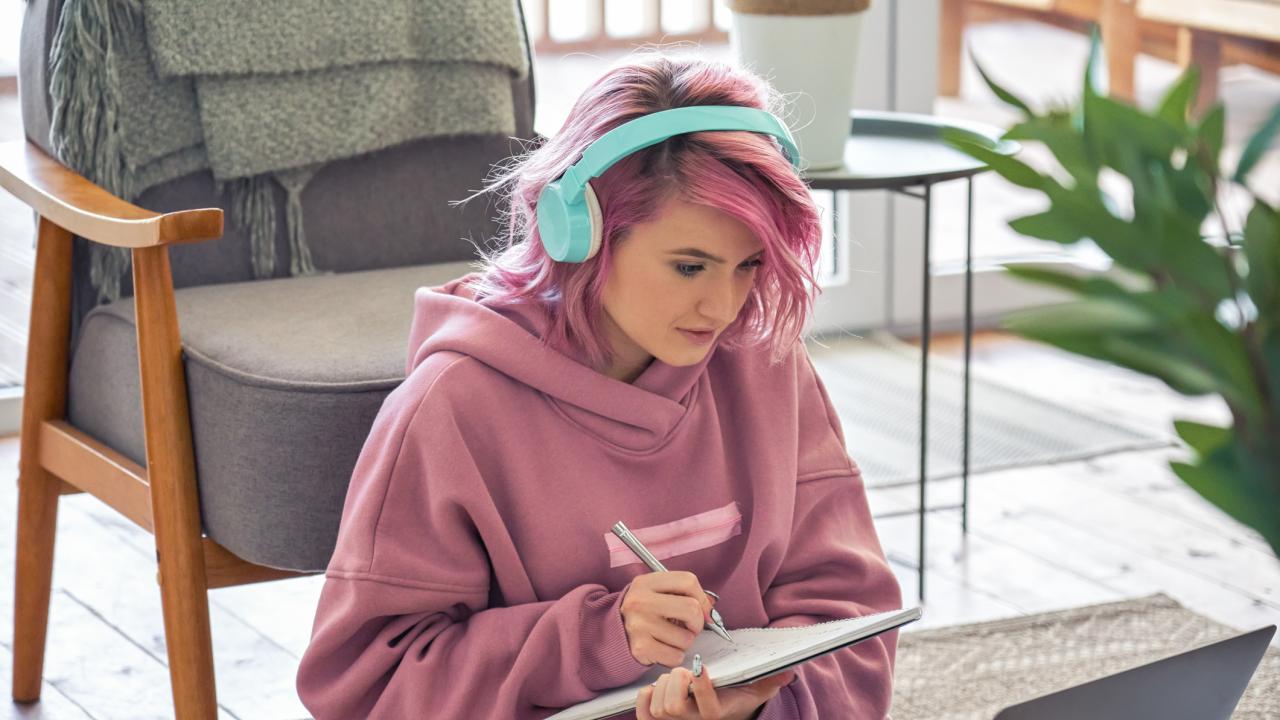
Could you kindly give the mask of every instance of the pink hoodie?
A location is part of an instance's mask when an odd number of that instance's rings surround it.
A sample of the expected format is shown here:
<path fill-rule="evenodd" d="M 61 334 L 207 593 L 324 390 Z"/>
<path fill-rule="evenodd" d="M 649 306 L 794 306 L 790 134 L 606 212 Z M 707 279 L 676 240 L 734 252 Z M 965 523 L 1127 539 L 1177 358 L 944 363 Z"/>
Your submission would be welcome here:
<path fill-rule="evenodd" d="M 802 343 L 785 363 L 769 368 L 765 351 L 713 348 L 697 366 L 673 367 L 656 359 L 632 385 L 592 370 L 576 353 L 540 345 L 545 318 L 528 306 L 496 310 L 479 305 L 460 280 L 416 291 L 406 379 L 383 403 L 355 467 L 308 647 L 297 674 L 298 696 L 318 720 L 368 718 L 540 718 L 638 679 L 650 668 L 632 657 L 618 606 L 630 579 L 648 570 L 609 530 L 623 520 L 670 570 L 690 571 L 722 597 L 717 606 L 728 628 L 801 625 L 899 608 L 902 594 L 874 531 L 859 470 L 847 454 L 840 424 Z M 760 710 L 760 719 L 883 719 L 889 711 L 897 630 L 798 666 L 798 677 Z"/>

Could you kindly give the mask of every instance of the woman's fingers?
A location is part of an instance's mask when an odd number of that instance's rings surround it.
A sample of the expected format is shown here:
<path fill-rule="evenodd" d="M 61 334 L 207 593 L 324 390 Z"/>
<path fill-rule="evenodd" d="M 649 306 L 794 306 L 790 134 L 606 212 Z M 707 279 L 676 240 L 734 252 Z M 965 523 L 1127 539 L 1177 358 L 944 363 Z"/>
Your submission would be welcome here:
<path fill-rule="evenodd" d="M 644 686 L 638 693 L 636 707 L 638 720 L 654 720 L 653 715 L 649 711 L 651 699 L 655 686 Z"/>
<path fill-rule="evenodd" d="M 677 621 L 683 624 L 685 628 L 696 635 L 703 628 L 707 612 L 701 603 L 693 598 L 687 596 L 674 594 L 663 594 L 657 604 L 656 610 L 663 616 L 673 621 Z"/>
<path fill-rule="evenodd" d="M 693 674 L 687 669 L 680 666 L 667 675 L 667 679 L 663 693 L 662 706 L 667 717 L 685 718 L 690 712 L 697 712 L 693 701 L 688 693 Z"/>
<path fill-rule="evenodd" d="M 700 718 L 721 718 L 722 710 L 717 692 L 712 682 L 709 670 L 704 664 L 701 675 L 693 678 L 692 689 Z"/>
<path fill-rule="evenodd" d="M 702 619 L 706 617 L 710 609 L 714 604 L 693 573 L 685 571 L 669 571 L 664 573 L 645 573 L 636 578 L 650 591 L 670 596 L 674 599 L 679 598 L 687 598 L 683 607 L 692 608 L 683 612 L 672 612 L 668 610 L 665 614 L 669 617 L 684 619 L 687 614 L 691 623 L 695 617 L 699 627 L 690 626 L 695 632 L 700 630 Z"/>
<path fill-rule="evenodd" d="M 667 619 L 652 620 L 646 628 L 653 638 L 664 645 L 670 646 L 671 650 L 682 655 L 675 663 L 662 663 L 670 667 L 682 664 L 684 650 L 693 643 L 695 635 L 691 631 L 676 624 Z"/>
<path fill-rule="evenodd" d="M 667 688 L 671 680 L 671 672 L 661 676 L 657 682 L 650 700 L 649 707 L 650 714 L 657 718 L 664 718 L 669 717 L 664 710 Z"/>
<path fill-rule="evenodd" d="M 667 720 L 713 718 L 720 718 L 720 707 L 716 692 L 705 669 L 701 677 L 694 677 L 688 669 L 681 667 L 662 675 L 652 685 L 643 687 L 638 691 L 636 707 L 638 720 Z"/>

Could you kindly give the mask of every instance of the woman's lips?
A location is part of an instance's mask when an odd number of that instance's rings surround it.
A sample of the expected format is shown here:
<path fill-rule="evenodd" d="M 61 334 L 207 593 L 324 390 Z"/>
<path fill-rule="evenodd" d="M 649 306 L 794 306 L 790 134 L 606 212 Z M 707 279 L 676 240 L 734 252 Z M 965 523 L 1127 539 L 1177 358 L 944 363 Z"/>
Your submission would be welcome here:
<path fill-rule="evenodd" d="M 711 330 L 700 332 L 696 332 L 683 329 L 678 330 L 694 344 L 703 345 L 709 344 L 714 337 L 715 333 Z"/>

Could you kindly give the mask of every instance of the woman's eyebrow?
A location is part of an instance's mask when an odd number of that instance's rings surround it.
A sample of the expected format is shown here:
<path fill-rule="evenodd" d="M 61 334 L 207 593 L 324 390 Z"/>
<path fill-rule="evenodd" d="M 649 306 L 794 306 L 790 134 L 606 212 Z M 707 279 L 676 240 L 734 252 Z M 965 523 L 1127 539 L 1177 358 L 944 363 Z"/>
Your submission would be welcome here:
<path fill-rule="evenodd" d="M 708 260 L 712 262 L 723 264 L 725 260 L 715 255 L 706 252 L 700 249 L 690 247 L 674 250 L 669 252 L 670 255 L 686 255 Z M 746 259 L 749 260 L 761 254 L 765 251 L 761 250 Z"/>

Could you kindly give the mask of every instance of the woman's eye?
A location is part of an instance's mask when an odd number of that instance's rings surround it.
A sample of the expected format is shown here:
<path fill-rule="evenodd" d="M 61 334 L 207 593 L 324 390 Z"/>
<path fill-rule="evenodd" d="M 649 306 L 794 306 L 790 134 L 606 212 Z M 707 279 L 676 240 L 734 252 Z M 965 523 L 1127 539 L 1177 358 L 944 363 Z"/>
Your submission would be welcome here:
<path fill-rule="evenodd" d="M 705 268 L 702 264 L 677 263 L 675 266 L 676 270 L 684 277 L 693 277 Z M 744 263 L 739 268 L 745 270 L 751 270 L 763 264 L 763 259 L 755 259 Z"/>

